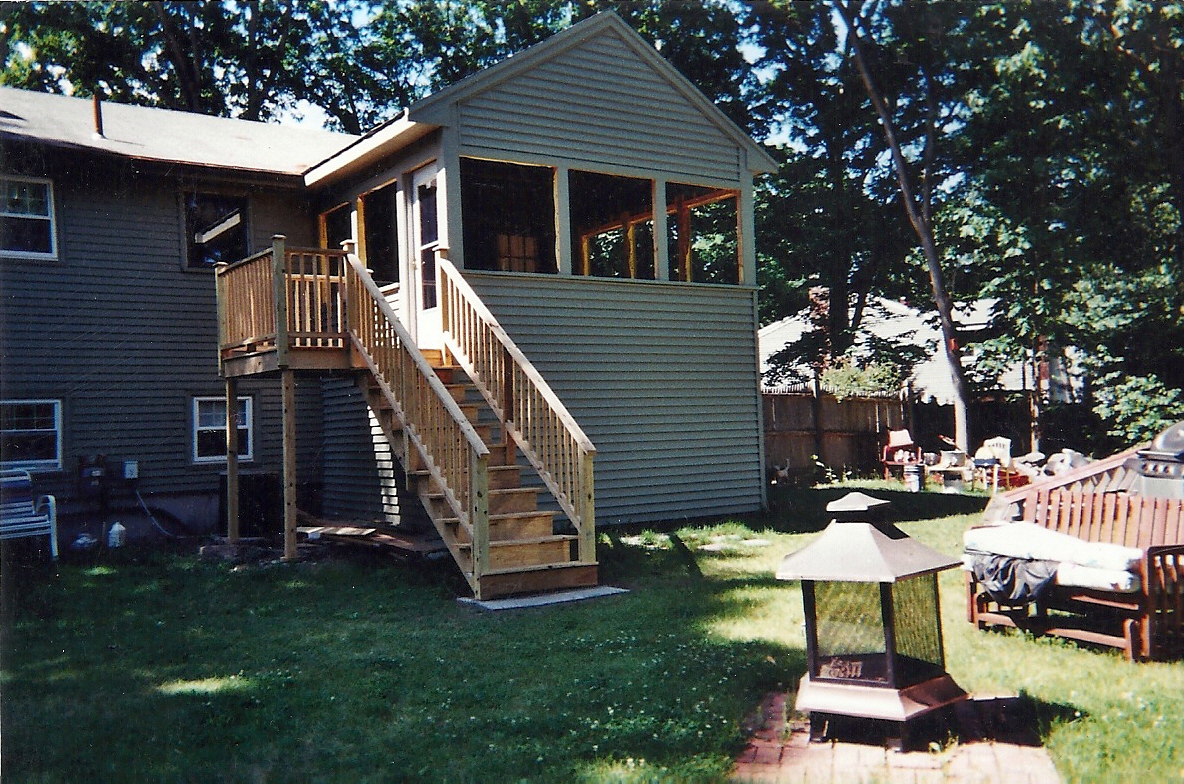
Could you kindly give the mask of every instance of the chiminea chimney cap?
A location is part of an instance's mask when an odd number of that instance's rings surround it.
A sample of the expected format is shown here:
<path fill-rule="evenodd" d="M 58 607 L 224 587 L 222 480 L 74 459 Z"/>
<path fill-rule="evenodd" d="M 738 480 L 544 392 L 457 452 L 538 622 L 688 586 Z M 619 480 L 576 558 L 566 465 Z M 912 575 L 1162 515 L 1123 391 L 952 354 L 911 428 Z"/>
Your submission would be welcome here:
<path fill-rule="evenodd" d="M 894 525 L 866 520 L 875 513 L 886 508 L 891 502 L 861 493 L 853 492 L 827 505 L 827 509 L 837 517 L 821 534 L 807 545 L 784 558 L 775 574 L 777 580 L 800 580 L 892 583 L 922 574 L 941 571 L 958 565 L 961 561 L 946 555 L 910 537 Z"/>
<path fill-rule="evenodd" d="M 861 492 L 855 491 L 848 494 L 827 504 L 826 511 L 834 513 L 852 513 L 880 511 L 890 505 L 891 501 L 870 496 Z"/>

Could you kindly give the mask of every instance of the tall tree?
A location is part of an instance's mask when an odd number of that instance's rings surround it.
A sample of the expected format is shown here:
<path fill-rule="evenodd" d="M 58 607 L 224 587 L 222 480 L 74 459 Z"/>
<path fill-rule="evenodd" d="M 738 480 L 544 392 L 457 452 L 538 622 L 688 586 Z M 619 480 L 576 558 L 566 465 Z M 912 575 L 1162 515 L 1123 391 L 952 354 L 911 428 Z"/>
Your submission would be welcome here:
<path fill-rule="evenodd" d="M 113 100 L 251 120 L 267 120 L 305 100 L 325 109 L 337 127 L 356 133 L 397 110 L 416 93 L 406 74 L 406 61 L 389 48 L 380 50 L 364 23 L 373 13 L 371 4 L 357 0 L 330 1 L 260 0 L 254 2 L 0 3 L 0 45 L 5 57 L 0 79 L 5 84 L 43 91 L 84 95 L 100 92 Z"/>
<path fill-rule="evenodd" d="M 879 118 L 906 215 L 917 236 L 925 260 L 943 339 L 943 349 L 950 366 L 954 396 L 955 440 L 961 450 L 970 450 L 969 391 L 958 338 L 953 319 L 953 303 L 947 291 L 941 260 L 933 229 L 934 193 L 937 182 L 937 138 L 943 119 L 940 113 L 939 80 L 936 70 L 939 65 L 939 50 L 934 39 L 942 33 L 942 22 L 928 5 L 922 6 L 924 39 L 929 46 L 917 50 L 914 78 L 916 91 L 912 99 L 921 110 L 920 165 L 918 175 L 906 159 L 902 140 L 897 131 L 898 115 L 888 101 L 899 107 L 904 101 L 885 92 L 873 69 L 875 63 L 886 59 L 885 51 L 877 48 L 873 32 L 875 4 L 852 0 L 833 0 L 834 7 L 843 19 L 855 63 L 869 99 Z"/>
<path fill-rule="evenodd" d="M 763 206 L 760 237 L 767 249 L 776 249 L 775 255 L 765 254 L 762 272 L 773 280 L 788 279 L 795 267 L 803 282 L 824 286 L 829 293 L 827 350 L 840 355 L 851 345 L 868 294 L 881 279 L 890 255 L 902 260 L 903 254 L 882 203 L 864 188 L 868 173 L 876 167 L 875 116 L 868 110 L 848 43 L 837 35 L 828 5 L 787 3 L 758 5 L 753 16 L 763 54 L 755 65 L 766 74 L 757 110 L 793 144 L 778 175 L 761 182 Z"/>
<path fill-rule="evenodd" d="M 1108 430 L 1119 442 L 1083 444 L 1103 450 L 1141 440 L 1184 413 L 1179 391 L 1184 384 L 1184 299 L 1181 191 L 1176 185 L 1184 125 L 1180 121 L 1184 60 L 1184 3 L 1113 3 L 1073 2 L 1055 4 L 1002 2 L 979 6 L 969 17 L 965 37 L 985 42 L 984 78 L 969 92 L 961 139 L 967 177 L 960 205 L 943 216 L 944 232 L 984 294 L 1001 299 L 1008 329 L 995 340 L 1014 358 L 1025 352 L 1042 361 L 1049 347 L 1074 346 L 1094 383 L 1086 395 L 1099 417 L 1095 427 L 1078 428 L 1069 436 L 1077 447 L 1084 432 Z"/>

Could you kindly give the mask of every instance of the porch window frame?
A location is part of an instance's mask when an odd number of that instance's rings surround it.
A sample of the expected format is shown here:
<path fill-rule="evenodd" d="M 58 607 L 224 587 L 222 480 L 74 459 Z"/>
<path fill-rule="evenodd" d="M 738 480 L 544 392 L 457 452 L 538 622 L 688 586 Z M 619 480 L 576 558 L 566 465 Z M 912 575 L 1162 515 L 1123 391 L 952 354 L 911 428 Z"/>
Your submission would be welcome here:
<path fill-rule="evenodd" d="M 0 258 L 40 261 L 55 261 L 59 260 L 58 223 L 56 213 L 56 201 L 52 179 L 48 178 L 5 173 L 0 173 L 0 183 L 16 182 L 33 184 L 45 186 L 47 210 L 45 215 L 34 213 L 8 212 L 6 207 L 0 202 L 0 220 L 12 218 L 19 220 L 39 220 L 49 222 L 49 251 L 33 251 L 10 249 L 0 245 Z"/>
<path fill-rule="evenodd" d="M 225 464 L 227 460 L 225 445 L 225 412 L 221 413 L 219 426 L 202 426 L 201 421 L 201 405 L 211 403 L 225 405 L 226 400 L 225 396 L 209 395 L 192 396 L 191 411 L 191 459 L 194 464 Z M 254 458 L 255 437 L 254 426 L 254 398 L 250 395 L 240 395 L 236 398 L 240 404 L 245 403 L 245 423 L 239 422 L 238 431 L 246 431 L 247 435 L 246 441 L 247 449 L 238 453 L 239 462 L 251 462 Z M 220 442 L 222 446 L 220 453 L 201 455 L 199 447 L 199 433 L 220 432 L 224 435 Z"/>
<path fill-rule="evenodd" d="M 55 455 L 53 459 L 5 460 L 0 461 L 0 469 L 23 469 L 32 472 L 49 472 L 62 470 L 63 444 L 63 427 L 62 400 L 54 398 L 15 398 L 0 400 L 0 407 L 19 405 L 52 405 L 53 409 L 55 446 Z M 51 431 L 46 428 L 27 428 L 7 432 L 47 433 Z"/>

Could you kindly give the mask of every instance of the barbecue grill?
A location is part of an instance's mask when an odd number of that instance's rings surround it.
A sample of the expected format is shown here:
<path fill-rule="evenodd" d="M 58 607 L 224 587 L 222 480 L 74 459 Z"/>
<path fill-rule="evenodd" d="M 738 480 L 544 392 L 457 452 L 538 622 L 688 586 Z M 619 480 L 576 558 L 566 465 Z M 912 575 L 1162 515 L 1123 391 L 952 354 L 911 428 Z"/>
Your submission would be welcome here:
<path fill-rule="evenodd" d="M 1135 456 L 1127 460 L 1124 466 L 1138 476 L 1131 488 L 1134 492 L 1146 496 L 1172 498 L 1184 498 L 1184 420 L 1171 426 L 1156 437 L 1149 448 L 1138 451 Z"/>

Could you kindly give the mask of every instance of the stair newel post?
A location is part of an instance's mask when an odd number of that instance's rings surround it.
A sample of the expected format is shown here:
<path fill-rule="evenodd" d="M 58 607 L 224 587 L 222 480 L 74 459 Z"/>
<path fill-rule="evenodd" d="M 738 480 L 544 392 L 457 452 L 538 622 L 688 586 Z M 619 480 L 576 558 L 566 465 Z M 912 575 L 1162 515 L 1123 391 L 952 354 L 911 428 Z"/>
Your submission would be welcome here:
<path fill-rule="evenodd" d="M 347 333 L 359 334 L 356 325 L 357 319 L 355 315 L 357 298 L 354 288 L 354 282 L 356 275 L 351 261 L 356 259 L 354 242 L 350 240 L 342 241 L 342 249 L 346 252 L 346 256 L 342 261 L 342 271 L 345 284 L 341 304 L 343 312 L 342 320 L 346 327 Z"/>
<path fill-rule="evenodd" d="M 288 367 L 288 303 L 286 259 L 286 236 L 277 234 L 273 236 L 272 265 L 274 307 L 276 322 L 276 341 L 277 363 L 280 368 Z"/>
<path fill-rule="evenodd" d="M 472 534 L 473 583 L 475 587 L 475 598 L 482 599 L 480 578 L 489 569 L 490 553 L 488 455 L 470 450 L 471 457 L 470 466 L 470 507 Z"/>
<path fill-rule="evenodd" d="M 596 545 L 593 453 L 581 450 L 579 471 L 580 475 L 578 500 L 580 521 L 577 546 L 578 560 L 583 563 L 596 562 Z"/>
<path fill-rule="evenodd" d="M 225 271 L 229 265 L 225 262 L 217 262 L 215 266 L 215 286 L 217 319 L 218 359 L 219 373 L 223 375 L 224 365 L 222 351 L 227 342 L 228 326 L 227 322 L 228 314 L 226 285 L 224 277 Z"/>

